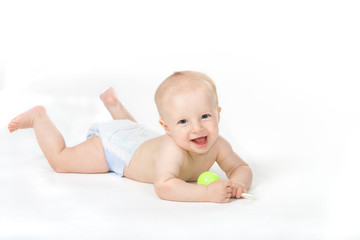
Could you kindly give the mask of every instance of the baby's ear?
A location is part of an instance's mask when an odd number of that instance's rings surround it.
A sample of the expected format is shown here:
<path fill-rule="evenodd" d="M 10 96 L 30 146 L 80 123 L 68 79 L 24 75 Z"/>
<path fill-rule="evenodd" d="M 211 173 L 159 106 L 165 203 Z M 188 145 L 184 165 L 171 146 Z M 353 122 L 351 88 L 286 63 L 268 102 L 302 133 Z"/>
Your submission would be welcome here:
<path fill-rule="evenodd" d="M 168 127 L 164 121 L 165 120 L 160 119 L 159 122 L 162 126 L 168 135 L 170 135 Z"/>
<path fill-rule="evenodd" d="M 220 108 L 222 107 L 218 107 L 218 122 L 220 119 L 220 113 L 222 109 Z"/>

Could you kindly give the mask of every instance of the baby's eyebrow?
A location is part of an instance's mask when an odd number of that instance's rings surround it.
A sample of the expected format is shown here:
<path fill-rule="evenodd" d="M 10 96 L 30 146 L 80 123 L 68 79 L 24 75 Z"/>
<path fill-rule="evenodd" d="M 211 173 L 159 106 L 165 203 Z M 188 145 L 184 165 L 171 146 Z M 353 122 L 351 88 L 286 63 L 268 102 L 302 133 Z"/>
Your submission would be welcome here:
<path fill-rule="evenodd" d="M 183 115 L 178 115 L 180 116 L 174 116 L 174 119 L 179 120 L 186 119 L 187 117 Z"/>
<path fill-rule="evenodd" d="M 180 117 L 176 118 L 178 121 L 183 120 L 188 118 L 186 117 Z"/>

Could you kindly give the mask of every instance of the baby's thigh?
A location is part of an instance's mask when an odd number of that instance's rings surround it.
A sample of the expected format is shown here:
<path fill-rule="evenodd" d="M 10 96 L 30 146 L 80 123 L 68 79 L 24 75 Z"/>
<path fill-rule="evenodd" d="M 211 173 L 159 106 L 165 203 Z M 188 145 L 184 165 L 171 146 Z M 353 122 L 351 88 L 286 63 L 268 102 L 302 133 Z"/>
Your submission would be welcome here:
<path fill-rule="evenodd" d="M 105 159 L 105 155 L 104 150 L 101 139 L 97 136 L 94 136 L 80 144 L 73 147 L 64 149 L 61 154 L 61 161 L 64 164 L 65 172 L 86 173 L 104 173 L 109 171 L 109 168 Z"/>

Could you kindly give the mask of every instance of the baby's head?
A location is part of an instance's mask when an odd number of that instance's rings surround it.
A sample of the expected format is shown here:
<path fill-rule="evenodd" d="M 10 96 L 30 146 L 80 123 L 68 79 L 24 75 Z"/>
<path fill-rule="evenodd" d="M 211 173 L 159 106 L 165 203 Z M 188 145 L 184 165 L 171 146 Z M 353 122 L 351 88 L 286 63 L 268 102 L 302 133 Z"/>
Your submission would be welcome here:
<path fill-rule="evenodd" d="M 199 72 L 191 71 L 180 71 L 175 73 L 171 75 L 162 82 L 157 89 L 155 95 L 155 101 L 160 117 L 160 118 L 164 119 L 167 108 L 171 107 L 173 106 L 169 106 L 169 103 L 172 98 L 191 91 L 204 91 L 208 92 L 211 97 L 211 101 L 217 109 L 218 107 L 218 98 L 217 93 L 216 86 L 214 82 L 211 78 L 204 74 Z"/>
<path fill-rule="evenodd" d="M 198 72 L 186 71 L 184 72 L 177 72 L 172 75 L 163 81 L 158 88 L 155 94 L 155 100 L 160 116 L 160 123 L 163 127 L 168 135 L 171 136 L 175 143 L 182 148 L 194 153 L 206 153 L 213 145 L 216 141 L 219 135 L 219 131 L 218 126 L 220 109 L 218 106 L 218 102 L 215 84 L 207 75 Z"/>

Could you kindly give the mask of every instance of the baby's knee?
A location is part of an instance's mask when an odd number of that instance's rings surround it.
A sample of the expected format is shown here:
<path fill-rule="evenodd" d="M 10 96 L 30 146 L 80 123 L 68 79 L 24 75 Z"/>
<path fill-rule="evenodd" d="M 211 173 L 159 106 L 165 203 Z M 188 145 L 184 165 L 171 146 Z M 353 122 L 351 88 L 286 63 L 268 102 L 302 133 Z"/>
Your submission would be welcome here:
<path fill-rule="evenodd" d="M 68 169 L 68 164 L 63 154 L 60 153 L 50 157 L 49 161 L 50 165 L 55 172 L 60 173 L 64 173 L 69 172 Z"/>

